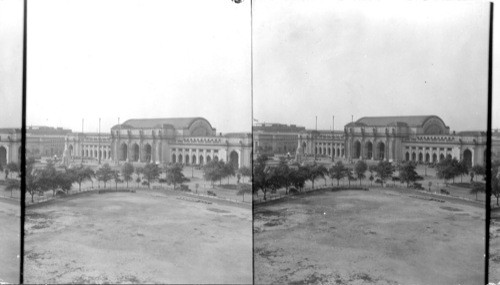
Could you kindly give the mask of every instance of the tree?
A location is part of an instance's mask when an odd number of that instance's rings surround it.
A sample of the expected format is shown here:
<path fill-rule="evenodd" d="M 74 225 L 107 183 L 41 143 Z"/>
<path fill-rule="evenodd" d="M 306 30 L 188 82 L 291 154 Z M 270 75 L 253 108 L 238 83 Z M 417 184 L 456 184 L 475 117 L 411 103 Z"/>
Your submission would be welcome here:
<path fill-rule="evenodd" d="M 377 165 L 375 171 L 377 173 L 376 176 L 379 177 L 382 182 L 382 186 L 384 186 L 384 184 L 387 179 L 387 178 L 391 177 L 394 171 L 394 168 L 390 162 L 381 160 Z"/>
<path fill-rule="evenodd" d="M 160 169 L 157 164 L 149 163 L 147 163 L 142 170 L 143 176 L 148 182 L 148 188 L 150 188 L 150 183 L 155 180 L 159 178 L 160 174 Z"/>
<path fill-rule="evenodd" d="M 346 168 L 346 176 L 348 180 L 348 186 L 350 189 L 350 182 L 354 180 L 356 180 L 356 179 L 353 174 L 353 170 L 350 168 Z"/>
<path fill-rule="evenodd" d="M 237 191 L 237 195 L 242 195 L 242 200 L 244 203 L 244 196 L 245 194 L 249 194 L 253 191 L 252 190 L 250 185 L 240 184 L 238 187 L 240 188 L 238 192 Z"/>
<path fill-rule="evenodd" d="M 285 193 L 288 194 L 289 187 L 292 185 L 292 181 L 290 179 L 290 168 L 287 163 L 285 159 L 281 159 L 277 167 L 276 167 L 274 175 L 275 183 L 277 186 L 286 188 L 285 189 Z"/>
<path fill-rule="evenodd" d="M 423 176 L 422 178 L 416 171 L 416 167 L 415 163 L 410 161 L 400 166 L 399 171 L 399 178 L 402 183 L 406 183 L 408 188 L 410 183 L 413 183 L 419 180 L 423 180 Z"/>
<path fill-rule="evenodd" d="M 26 187 L 25 191 L 31 196 L 31 202 L 34 203 L 34 194 L 39 192 L 42 191 L 40 181 L 41 171 L 35 168 L 34 166 L 35 162 L 34 158 L 29 158 L 26 162 L 25 169 L 26 167 L 25 175 Z"/>
<path fill-rule="evenodd" d="M 10 191 L 11 195 L 10 196 L 12 199 L 13 195 L 13 190 L 17 190 L 20 189 L 20 181 L 16 179 L 8 179 L 6 182 L 5 192 L 6 191 Z"/>
<path fill-rule="evenodd" d="M 175 164 L 169 165 L 166 169 L 166 180 L 169 185 L 172 184 L 174 185 L 174 189 L 175 189 L 177 184 L 181 184 L 185 182 L 189 181 L 189 179 L 185 177 L 182 171 L 183 170 L 183 166 L 181 164 L 177 163 Z"/>
<path fill-rule="evenodd" d="M 142 179 L 141 180 L 141 175 L 143 172 L 143 168 L 141 167 L 136 167 L 135 170 L 135 172 L 137 176 L 136 182 L 140 183 Z"/>
<path fill-rule="evenodd" d="M 227 178 L 228 180 L 227 184 L 229 184 L 229 179 L 230 177 L 235 175 L 235 170 L 233 166 L 230 162 L 225 162 L 227 163 L 223 164 L 222 171 L 222 175 L 220 175 L 224 178 Z"/>
<path fill-rule="evenodd" d="M 359 179 L 360 185 L 361 187 L 361 180 L 365 178 L 365 172 L 367 171 L 368 167 L 365 161 L 361 160 L 358 160 L 354 167 L 354 171 L 358 179 Z"/>
<path fill-rule="evenodd" d="M 122 166 L 121 171 L 123 178 L 123 179 L 126 183 L 128 189 L 128 184 L 132 179 L 132 175 L 134 172 L 134 166 L 130 163 L 127 162 Z"/>
<path fill-rule="evenodd" d="M 53 162 L 49 160 L 46 165 L 38 175 L 38 181 L 40 188 L 41 191 L 53 190 L 53 196 L 55 196 L 55 193 L 59 185 L 58 184 L 57 176 L 58 174 Z"/>
<path fill-rule="evenodd" d="M 14 162 L 11 162 L 6 165 L 6 169 L 11 173 L 15 172 L 19 172 L 19 168 L 18 164 Z"/>
<path fill-rule="evenodd" d="M 103 181 L 104 185 L 104 188 L 106 188 L 106 184 L 109 180 L 113 179 L 113 175 L 114 171 L 113 171 L 108 163 L 105 163 L 103 166 L 96 171 L 96 174 L 98 181 Z"/>
<path fill-rule="evenodd" d="M 342 161 L 338 161 L 337 163 L 332 166 L 329 170 L 329 174 L 332 179 L 336 179 L 337 181 L 337 186 L 339 186 L 339 182 L 342 178 L 346 177 L 347 173 L 347 168 L 343 165 Z"/>
<path fill-rule="evenodd" d="M 457 170 L 460 176 L 461 180 L 461 182 L 463 182 L 462 177 L 463 179 L 463 175 L 467 175 L 469 172 L 469 168 L 467 163 L 463 158 L 460 162 L 459 160 L 458 168 Z"/>
<path fill-rule="evenodd" d="M 441 161 L 437 164 L 437 177 L 443 179 L 445 184 L 447 185 L 447 181 L 450 179 L 454 179 L 455 176 L 459 175 L 459 168 L 458 166 L 459 164 L 456 158 L 451 158 L 447 157 L 447 158 Z"/>
<path fill-rule="evenodd" d="M 310 166 L 309 171 L 309 179 L 312 183 L 312 187 L 314 190 L 314 183 L 317 178 L 321 178 L 325 179 L 325 186 L 326 184 L 325 174 L 326 175 L 328 174 L 328 170 L 325 166 L 317 164 L 313 164 L 315 165 Z"/>
<path fill-rule="evenodd" d="M 500 206 L 499 204 L 500 192 L 500 173 L 498 168 L 494 168 L 492 171 L 491 188 L 491 195 L 495 196 L 496 198 L 497 206 Z"/>
<path fill-rule="evenodd" d="M 472 188 L 470 191 L 470 194 L 475 194 L 476 198 L 475 198 L 477 201 L 477 194 L 480 193 L 484 193 L 486 192 L 485 185 L 484 183 L 473 183 Z"/>
<path fill-rule="evenodd" d="M 112 175 L 113 177 L 113 179 L 115 183 L 115 189 L 117 192 L 117 184 L 123 182 L 120 178 L 120 176 L 119 172 L 115 170 Z"/>
<path fill-rule="evenodd" d="M 84 181 L 88 180 L 92 180 L 92 176 L 93 178 L 95 175 L 94 171 L 89 167 L 87 167 L 79 166 L 78 168 L 74 169 L 75 181 L 79 186 L 79 191 L 81 191 L 81 185 Z"/>
<path fill-rule="evenodd" d="M 253 185 L 252 192 L 257 193 L 260 189 L 264 194 L 264 200 L 266 200 L 266 194 L 270 184 L 268 179 L 269 175 L 270 168 L 266 164 L 267 160 L 268 160 L 267 156 L 263 155 L 259 155 L 253 165 L 253 174 L 252 179 Z"/>
<path fill-rule="evenodd" d="M 67 194 L 71 189 L 72 185 L 75 180 L 75 177 L 71 171 L 67 172 L 57 172 L 56 176 L 55 177 L 55 182 L 56 188 L 60 188 L 61 189 Z"/>
<path fill-rule="evenodd" d="M 212 187 L 215 187 L 214 184 L 215 181 L 220 181 L 224 176 L 224 167 L 225 167 L 224 163 L 225 162 L 213 160 L 203 166 L 204 178 L 206 180 L 211 182 Z"/>
<path fill-rule="evenodd" d="M 485 167 L 481 165 L 477 165 L 473 166 L 471 170 L 472 170 L 472 173 L 474 173 L 476 178 L 475 181 L 477 181 L 477 176 L 480 175 L 484 176 L 486 171 L 485 172 Z"/>
<path fill-rule="evenodd" d="M 252 171 L 249 167 L 243 166 L 241 167 L 240 167 L 238 171 L 241 175 L 243 177 L 251 177 L 252 173 Z M 244 179 L 242 179 L 243 184 L 244 183 Z"/>

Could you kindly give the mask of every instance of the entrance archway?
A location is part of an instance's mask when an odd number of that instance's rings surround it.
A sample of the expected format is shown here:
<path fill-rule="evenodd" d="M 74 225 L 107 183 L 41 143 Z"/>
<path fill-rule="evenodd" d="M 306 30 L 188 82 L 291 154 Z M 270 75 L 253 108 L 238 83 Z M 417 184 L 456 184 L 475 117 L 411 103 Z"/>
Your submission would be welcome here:
<path fill-rule="evenodd" d="M 354 144 L 354 154 L 352 158 L 355 159 L 356 159 L 360 158 L 361 152 L 361 143 L 358 141 L 357 140 Z"/>
<path fill-rule="evenodd" d="M 373 155 L 373 146 L 372 141 L 371 143 L 370 141 L 366 143 L 367 157 L 367 159 L 372 159 Z"/>
<path fill-rule="evenodd" d="M 216 154 L 214 157 L 214 161 L 218 162 L 219 160 L 218 156 Z"/>
<path fill-rule="evenodd" d="M 199 164 L 202 165 L 204 164 L 204 160 L 202 155 L 200 155 L 199 158 Z"/>
<path fill-rule="evenodd" d="M 207 155 L 206 159 L 206 163 L 210 163 L 211 159 L 211 156 L 209 155 Z"/>
<path fill-rule="evenodd" d="M 379 160 L 384 160 L 385 158 L 385 144 L 382 142 L 381 142 L 378 144 Z"/>
<path fill-rule="evenodd" d="M 152 148 L 150 144 L 146 144 L 144 147 L 144 155 L 145 153 L 144 159 L 146 162 L 150 162 L 152 157 L 151 155 L 152 153 Z"/>
<path fill-rule="evenodd" d="M 191 162 L 192 164 L 196 164 L 196 155 L 193 155 L 192 158 Z"/>
<path fill-rule="evenodd" d="M 430 162 L 430 157 L 429 153 L 426 153 L 425 158 L 425 162 L 428 163 Z"/>
<path fill-rule="evenodd" d="M 128 152 L 128 148 L 126 144 L 124 142 L 120 147 L 120 161 L 124 161 L 127 160 Z"/>
<path fill-rule="evenodd" d="M 432 161 L 433 163 L 437 162 L 437 155 L 434 153 L 432 156 Z"/>
<path fill-rule="evenodd" d="M 418 158 L 418 160 L 420 163 L 423 162 L 423 154 L 421 153 L 419 153 Z"/>
<path fill-rule="evenodd" d="M 132 154 L 132 161 L 139 161 L 139 146 L 138 144 L 134 144 L 132 148 L 133 153 Z"/>
<path fill-rule="evenodd" d="M 73 146 L 71 145 L 70 144 L 68 148 L 69 152 L 71 158 L 73 155 Z"/>
<path fill-rule="evenodd" d="M 7 151 L 5 147 L 1 146 L 0 147 L 0 164 L 3 168 L 4 167 L 7 165 Z"/>
<path fill-rule="evenodd" d="M 412 161 L 416 161 L 416 154 L 414 151 L 412 154 Z"/>
<path fill-rule="evenodd" d="M 463 159 L 465 163 L 465 164 L 468 168 L 472 167 L 472 152 L 468 149 L 466 149 L 463 153 Z"/>
<path fill-rule="evenodd" d="M 405 161 L 409 161 L 410 160 L 410 156 L 409 152 L 406 152 L 405 157 Z"/>
<path fill-rule="evenodd" d="M 185 156 L 185 164 L 188 165 L 189 165 L 189 156 L 187 153 Z"/>
<path fill-rule="evenodd" d="M 445 159 L 445 158 L 444 154 L 440 154 L 439 161 L 441 161 Z"/>
<path fill-rule="evenodd" d="M 183 162 L 183 157 L 180 153 L 178 156 L 178 162 L 182 164 Z"/>
<path fill-rule="evenodd" d="M 172 163 L 176 163 L 176 155 L 174 154 L 172 154 Z"/>
<path fill-rule="evenodd" d="M 232 166 L 233 166 L 233 169 L 239 169 L 239 156 L 237 152 L 233 150 L 230 154 L 229 161 Z"/>

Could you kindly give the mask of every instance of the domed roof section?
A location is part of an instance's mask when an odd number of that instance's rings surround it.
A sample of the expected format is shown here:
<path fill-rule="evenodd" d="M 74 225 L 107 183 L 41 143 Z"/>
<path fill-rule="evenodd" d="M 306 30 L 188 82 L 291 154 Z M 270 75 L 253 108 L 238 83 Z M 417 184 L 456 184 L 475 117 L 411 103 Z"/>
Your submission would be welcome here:
<path fill-rule="evenodd" d="M 410 127 L 422 127 L 426 121 L 432 118 L 436 118 L 442 121 L 438 116 L 432 115 L 424 115 L 422 116 L 392 116 L 370 117 L 363 117 L 356 121 L 356 124 L 368 126 L 380 127 L 387 126 L 397 126 L 406 125 Z"/>
<path fill-rule="evenodd" d="M 130 119 L 126 121 L 120 125 L 115 125 L 112 129 L 122 128 L 123 129 L 157 129 L 162 128 L 167 126 L 171 126 L 176 129 L 188 129 L 194 122 L 199 121 L 203 121 L 207 123 L 211 127 L 210 123 L 204 118 L 200 117 L 190 117 L 186 118 L 156 118 L 148 119 L 150 118 L 144 119 Z"/>

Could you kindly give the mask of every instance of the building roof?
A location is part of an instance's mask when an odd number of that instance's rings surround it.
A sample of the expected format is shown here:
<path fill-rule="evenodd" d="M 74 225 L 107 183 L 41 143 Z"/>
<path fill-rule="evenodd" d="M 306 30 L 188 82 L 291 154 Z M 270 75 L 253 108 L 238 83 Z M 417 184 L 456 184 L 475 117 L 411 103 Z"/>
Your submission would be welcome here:
<path fill-rule="evenodd" d="M 145 129 L 154 129 L 161 128 L 165 125 L 171 125 L 176 129 L 180 129 L 189 128 L 192 123 L 197 120 L 203 120 L 209 123 L 205 118 L 199 117 L 190 117 L 188 118 L 164 118 L 142 119 L 130 119 L 126 121 L 120 125 L 115 125 L 112 129 L 122 128 Z"/>
<path fill-rule="evenodd" d="M 434 115 L 426 115 L 424 116 L 394 116 L 372 117 L 363 117 L 359 119 L 355 122 L 356 125 L 377 126 L 399 125 L 401 123 L 408 125 L 410 127 L 420 127 L 429 119 L 433 117 L 437 118 L 442 121 L 440 118 Z"/>
<path fill-rule="evenodd" d="M 464 136 L 486 136 L 486 132 L 484 131 L 462 131 L 457 133 L 459 134 L 457 135 Z"/>

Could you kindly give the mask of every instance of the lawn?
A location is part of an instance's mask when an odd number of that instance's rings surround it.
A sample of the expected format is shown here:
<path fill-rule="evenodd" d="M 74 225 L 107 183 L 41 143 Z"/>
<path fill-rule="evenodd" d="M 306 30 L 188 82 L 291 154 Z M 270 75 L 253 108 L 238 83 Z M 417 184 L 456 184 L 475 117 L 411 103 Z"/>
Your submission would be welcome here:
<path fill-rule="evenodd" d="M 0 223 L 3 227 L 0 231 L 0 282 L 18 283 L 19 279 L 19 259 L 18 257 L 20 253 L 20 206 L 15 201 L 5 200 L 0 197 Z"/>
<path fill-rule="evenodd" d="M 331 284 L 482 284 L 484 280 L 484 208 L 463 202 L 436 201 L 412 192 L 383 189 L 366 191 L 318 191 L 273 202 L 256 205 L 254 211 L 254 264 L 255 280 L 257 284 L 279 283 L 300 284 L 306 283 Z"/>
<path fill-rule="evenodd" d="M 250 209 L 227 202 L 219 203 L 215 200 L 206 200 L 157 191 L 139 191 L 135 193 L 123 193 L 89 194 L 56 200 L 44 205 L 40 204 L 27 208 L 25 234 L 25 281 L 40 283 L 217 283 L 252 283 L 252 226 Z"/>

